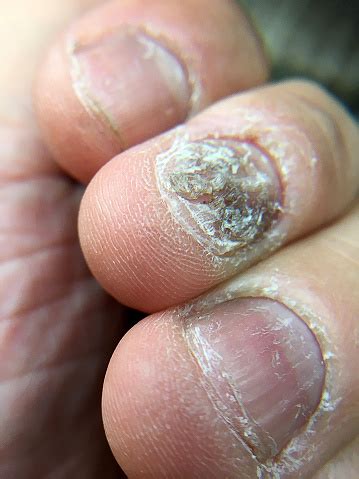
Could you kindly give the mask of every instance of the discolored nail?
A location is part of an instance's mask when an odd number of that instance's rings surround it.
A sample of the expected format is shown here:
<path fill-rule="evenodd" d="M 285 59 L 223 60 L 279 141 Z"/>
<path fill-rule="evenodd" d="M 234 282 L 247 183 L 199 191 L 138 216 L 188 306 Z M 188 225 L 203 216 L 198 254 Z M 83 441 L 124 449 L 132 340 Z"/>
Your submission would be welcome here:
<path fill-rule="evenodd" d="M 227 139 L 207 139 L 198 141 L 175 143 L 172 148 L 157 156 L 157 175 L 159 188 L 163 197 L 167 202 L 176 218 L 189 233 L 208 250 L 217 256 L 230 255 L 254 245 L 264 238 L 272 229 L 279 215 L 281 204 L 281 185 L 276 171 L 270 159 L 257 147 L 251 143 Z"/>
<path fill-rule="evenodd" d="M 131 28 L 107 33 L 90 42 L 78 40 L 70 43 L 71 71 L 73 87 L 78 98 L 91 115 L 101 120 L 115 134 L 121 139 L 123 147 L 128 147 L 174 126 L 185 119 L 188 114 L 191 93 L 186 70 L 183 64 L 170 50 L 146 33 Z"/>
<path fill-rule="evenodd" d="M 325 374 L 325 368 L 319 345 L 315 337 L 306 324 L 292 311 L 282 304 L 265 298 L 248 298 L 235 300 L 216 306 L 211 313 L 188 318 L 185 323 L 185 338 L 193 356 L 200 367 L 205 386 L 212 401 L 219 414 L 226 422 L 232 431 L 261 462 L 275 457 L 306 423 L 317 407 L 321 398 Z"/>

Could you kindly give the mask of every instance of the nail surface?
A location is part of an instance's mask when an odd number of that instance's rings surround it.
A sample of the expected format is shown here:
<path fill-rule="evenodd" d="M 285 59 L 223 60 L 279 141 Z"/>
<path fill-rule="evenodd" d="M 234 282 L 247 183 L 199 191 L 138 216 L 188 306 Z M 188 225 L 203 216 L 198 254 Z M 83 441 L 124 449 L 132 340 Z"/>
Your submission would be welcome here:
<path fill-rule="evenodd" d="M 273 224 L 279 215 L 281 200 L 281 187 L 277 173 L 270 160 L 261 150 L 251 143 L 227 139 L 206 139 L 199 141 L 174 143 L 173 148 L 157 156 L 157 175 L 160 192 L 169 205 L 173 214 L 186 230 L 194 236 L 206 249 L 219 256 L 232 254 L 252 246 L 262 239 L 273 228 Z"/>
<path fill-rule="evenodd" d="M 172 52 L 144 32 L 129 29 L 111 32 L 103 35 L 90 43 L 77 40 L 70 47 L 72 81 L 76 95 L 87 110 L 105 123 L 120 139 L 124 148 L 133 145 L 174 126 L 185 119 L 188 113 L 191 93 L 185 68 Z"/>
<path fill-rule="evenodd" d="M 319 345 L 315 337 L 306 324 L 296 314 L 280 303 L 264 298 L 251 298 L 235 300 L 215 306 L 214 310 L 206 315 L 187 319 L 185 326 L 185 337 L 192 354 L 202 371 L 207 392 L 219 415 L 229 426 L 232 432 L 252 453 L 261 462 L 275 457 L 306 423 L 317 407 L 321 398 L 325 375 L 325 368 Z"/>

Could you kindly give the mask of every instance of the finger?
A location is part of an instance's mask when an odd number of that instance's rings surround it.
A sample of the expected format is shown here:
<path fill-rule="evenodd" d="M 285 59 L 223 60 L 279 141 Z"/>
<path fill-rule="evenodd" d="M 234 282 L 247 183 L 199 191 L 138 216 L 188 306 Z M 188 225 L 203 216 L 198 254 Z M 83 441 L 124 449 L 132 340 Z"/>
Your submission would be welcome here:
<path fill-rule="evenodd" d="M 147 318 L 130 331 L 120 343 L 111 361 L 105 382 L 103 401 L 103 411 L 108 440 L 117 459 L 130 478 L 262 478 L 309 478 L 341 448 L 355 437 L 359 430 L 359 380 L 357 372 L 359 322 L 358 268 L 359 260 L 359 205 L 349 215 L 337 224 L 283 250 L 244 274 L 235 278 L 192 303 Z"/>
<path fill-rule="evenodd" d="M 152 312 L 192 298 L 259 260 L 284 244 L 312 231 L 339 215 L 353 199 L 358 189 L 359 177 L 359 141 L 357 127 L 340 105 L 317 87 L 307 83 L 284 83 L 236 96 L 219 103 L 191 120 L 186 126 L 124 153 L 104 167 L 89 186 L 82 203 L 79 225 L 83 250 L 93 273 L 109 292 L 122 302 L 136 308 Z"/>
<path fill-rule="evenodd" d="M 111 1 L 90 12 L 71 27 L 51 50 L 41 70 L 35 91 L 40 125 L 51 149 L 60 164 L 74 176 L 87 182 L 104 163 L 124 149 L 141 142 L 184 121 L 188 117 L 218 99 L 234 92 L 260 84 L 266 79 L 267 65 L 259 42 L 247 20 L 233 1 L 212 0 L 209 9 L 207 0 L 166 1 L 156 0 L 128 0 L 124 2 Z"/>

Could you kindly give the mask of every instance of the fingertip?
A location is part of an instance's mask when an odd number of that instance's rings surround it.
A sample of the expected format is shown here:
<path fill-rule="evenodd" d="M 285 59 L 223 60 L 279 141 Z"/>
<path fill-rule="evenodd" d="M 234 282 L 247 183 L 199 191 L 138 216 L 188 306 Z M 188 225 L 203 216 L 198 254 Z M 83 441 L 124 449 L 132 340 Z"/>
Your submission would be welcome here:
<path fill-rule="evenodd" d="M 223 277 L 223 271 L 214 269 L 212 259 L 203 253 L 203 249 L 186 231 L 179 227 L 158 191 L 154 159 L 174 138 L 166 136 L 132 149 L 114 159 L 99 171 L 88 187 L 82 201 L 79 217 L 79 232 L 82 249 L 92 272 L 106 290 L 123 304 L 147 312 L 159 311 L 170 305 L 181 303 L 191 297 L 195 297 Z"/>
<path fill-rule="evenodd" d="M 312 332 L 298 316 L 282 304 L 265 298 L 243 298 L 214 305 L 209 297 L 209 303 L 196 303 L 148 317 L 133 328 L 121 341 L 110 363 L 104 384 L 103 401 L 103 417 L 108 441 L 117 460 L 129 477 L 178 478 L 256 477 L 266 471 L 274 473 L 281 454 L 294 436 L 302 432 L 321 399 L 325 370 L 319 346 Z"/>
<path fill-rule="evenodd" d="M 182 328 L 170 313 L 150 316 L 137 325 L 123 338 L 112 359 L 108 369 L 104 385 L 102 406 L 106 435 L 115 458 L 129 477 L 164 478 L 172 477 L 176 479 L 202 477 L 210 478 L 225 477 L 231 478 L 238 477 L 234 471 L 236 462 L 242 462 L 243 477 L 254 477 L 255 467 L 247 451 L 241 450 L 238 455 L 237 445 L 224 423 L 218 419 L 211 403 L 202 386 L 193 363 L 183 339 Z"/>

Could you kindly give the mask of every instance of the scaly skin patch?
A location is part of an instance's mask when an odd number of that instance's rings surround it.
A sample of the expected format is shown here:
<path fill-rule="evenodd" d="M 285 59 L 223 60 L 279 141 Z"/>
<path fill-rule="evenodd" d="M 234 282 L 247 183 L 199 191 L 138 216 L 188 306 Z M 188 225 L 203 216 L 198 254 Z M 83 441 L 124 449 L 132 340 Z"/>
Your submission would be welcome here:
<path fill-rule="evenodd" d="M 176 218 L 207 249 L 218 256 L 229 255 L 246 248 L 263 239 L 266 233 L 271 230 L 279 214 L 281 199 L 279 179 L 269 159 L 256 147 L 250 143 L 224 139 L 207 139 L 202 141 L 196 141 L 175 145 L 157 158 L 158 176 L 161 189 Z"/>

